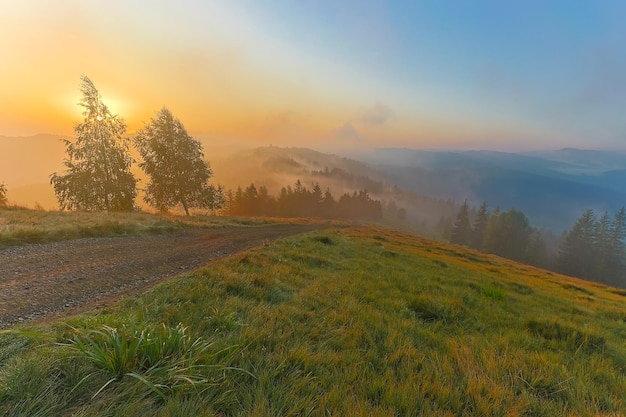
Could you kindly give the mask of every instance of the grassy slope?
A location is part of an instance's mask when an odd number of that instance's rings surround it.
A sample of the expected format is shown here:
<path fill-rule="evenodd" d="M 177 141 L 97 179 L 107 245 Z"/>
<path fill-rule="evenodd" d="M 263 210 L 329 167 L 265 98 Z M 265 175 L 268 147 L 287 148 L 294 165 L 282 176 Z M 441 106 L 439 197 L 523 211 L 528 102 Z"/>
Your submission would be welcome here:
<path fill-rule="evenodd" d="M 11 333 L 0 334 L 0 414 L 25 415 L 130 416 L 246 415 L 381 416 L 427 415 L 448 416 L 572 416 L 621 415 L 626 408 L 626 311 L 624 293 L 598 284 L 592 284 L 388 230 L 363 228 L 317 232 L 288 238 L 212 264 L 205 268 L 169 281 L 141 297 L 124 300 L 118 307 L 93 316 L 82 316 L 68 321 L 75 328 L 96 328 L 103 323 L 119 327 L 123 323 L 140 327 L 184 324 L 189 334 L 213 343 L 209 348 L 214 354 L 199 360 L 218 366 L 205 371 L 213 382 L 200 390 L 172 390 L 164 400 L 136 379 L 124 375 L 93 396 L 111 378 L 99 373 L 78 384 L 97 369 L 62 346 L 44 342 L 64 341 L 69 333 L 64 325 L 35 329 L 54 335 L 48 339 Z"/>
<path fill-rule="evenodd" d="M 6 207 L 0 206 L 0 248 L 18 245 L 66 240 L 89 237 L 132 236 L 156 234 L 169 232 L 191 227 L 217 227 L 251 225 L 261 225 L 270 223 L 303 222 L 303 219 L 236 218 L 232 217 L 199 215 L 190 217 L 179 215 L 152 214 L 143 212 L 119 213 L 71 211 L 71 212 L 35 210 L 19 207 Z"/>

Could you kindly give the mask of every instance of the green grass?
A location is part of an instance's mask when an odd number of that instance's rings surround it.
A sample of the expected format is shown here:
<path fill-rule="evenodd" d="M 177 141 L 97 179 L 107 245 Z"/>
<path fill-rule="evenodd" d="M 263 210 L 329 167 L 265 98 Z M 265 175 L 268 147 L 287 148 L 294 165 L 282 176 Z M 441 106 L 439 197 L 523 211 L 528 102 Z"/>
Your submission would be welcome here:
<path fill-rule="evenodd" d="M 0 249 L 5 247 L 92 237 L 138 236 L 165 233 L 192 227 L 254 226 L 275 223 L 295 223 L 305 221 L 300 219 L 239 218 L 233 217 L 200 215 L 195 215 L 191 217 L 140 212 L 124 213 L 90 212 L 73 211 L 69 212 L 37 210 L 11 206 L 0 206 Z"/>
<path fill-rule="evenodd" d="M 309 233 L 284 239 L 214 263 L 204 269 L 172 279 L 140 297 L 128 299 L 96 315 L 84 315 L 45 327 L 32 327 L 0 335 L 0 415 L 21 416 L 142 416 L 619 416 L 626 410 L 626 308 L 622 291 L 526 267 L 497 258 L 387 230 L 361 228 Z M 171 369 L 182 369 L 180 379 L 170 379 Z M 198 341 L 202 348 L 188 348 Z M 149 373 L 154 363 L 160 370 Z M 115 367 L 107 365 L 115 357 Z"/>
<path fill-rule="evenodd" d="M 208 370 L 218 375 L 223 370 L 213 365 L 204 365 L 207 361 L 206 356 L 211 348 L 211 344 L 205 342 L 200 338 L 192 339 L 187 333 L 185 328 L 180 324 L 175 327 L 162 325 L 152 329 L 148 328 L 135 329 L 126 327 L 115 328 L 104 325 L 99 329 L 83 330 L 74 329 L 74 334 L 68 342 L 62 344 L 75 352 L 77 359 L 87 358 L 97 370 L 83 379 L 81 383 L 93 376 L 103 374 L 110 379 L 95 393 L 94 398 L 110 384 L 128 377 L 138 380 L 150 391 L 165 401 L 175 392 L 189 390 L 198 392 L 199 387 L 203 389 L 219 384 L 219 378 L 207 378 Z M 74 386 L 75 390 L 81 384 Z"/>

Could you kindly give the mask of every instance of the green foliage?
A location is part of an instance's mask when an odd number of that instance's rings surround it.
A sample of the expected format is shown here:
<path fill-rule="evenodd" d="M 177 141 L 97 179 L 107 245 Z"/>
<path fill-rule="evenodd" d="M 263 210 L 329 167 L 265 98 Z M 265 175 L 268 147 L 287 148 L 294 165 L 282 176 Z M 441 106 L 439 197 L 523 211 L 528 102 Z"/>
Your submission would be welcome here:
<path fill-rule="evenodd" d="M 491 253 L 507 258 L 523 262 L 527 260 L 528 248 L 532 229 L 526 216 L 520 211 L 512 209 L 506 212 L 497 212 L 492 215 L 489 220 L 485 236 L 484 247 L 485 251 Z"/>
<path fill-rule="evenodd" d="M 560 247 L 559 262 L 559 271 L 570 275 L 594 280 L 617 286 L 624 286 L 626 253 L 623 240 L 626 236 L 626 211 L 623 207 L 615 215 L 612 222 L 607 211 L 598 220 L 593 210 L 586 210 L 577 221 L 573 227 L 566 235 Z"/>
<path fill-rule="evenodd" d="M 182 124 L 167 108 L 163 108 L 158 113 L 156 118 L 151 119 L 150 123 L 140 130 L 135 138 L 135 143 L 143 161 L 138 164 L 150 178 L 145 190 L 145 201 L 153 207 L 161 211 L 166 211 L 171 208 L 181 206 L 189 216 L 189 209 L 194 207 L 212 210 L 220 208 L 223 203 L 223 193 L 221 188 L 213 186 L 209 181 L 213 174 L 208 163 L 204 159 L 201 143 L 190 136 Z"/>
<path fill-rule="evenodd" d="M 51 174 L 51 181 L 61 209 L 120 211 L 133 211 L 136 192 L 136 180 L 130 171 L 132 160 L 129 154 L 128 142 L 123 137 L 126 127 L 124 121 L 111 113 L 107 106 L 101 101 L 99 93 L 90 79 L 83 75 L 81 91 L 83 95 L 80 105 L 84 108 L 84 121 L 74 127 L 76 142 L 65 141 L 67 158 L 64 162 L 67 171 L 63 176 L 56 173 Z"/>
<path fill-rule="evenodd" d="M 535 229 L 531 227 L 529 221 L 523 213 L 514 209 L 504 212 L 497 209 L 490 214 L 487 209 L 487 203 L 483 202 L 474 217 L 473 224 L 470 224 L 470 210 L 466 200 L 458 211 L 456 221 L 453 226 L 442 223 L 442 232 L 451 243 L 470 247 L 476 250 L 494 254 L 507 258 L 541 267 L 549 267 L 547 246 L 544 237 L 545 231 Z"/>
<path fill-rule="evenodd" d="M 466 200 L 461 207 L 458 212 L 456 221 L 452 229 L 451 236 L 451 242 L 455 244 L 467 246 L 471 245 L 472 239 L 472 228 L 469 217 L 469 208 L 468 204 Z"/>
<path fill-rule="evenodd" d="M 487 207 L 487 203 L 483 202 L 480 207 L 472 226 L 472 231 L 471 248 L 478 250 L 482 250 L 486 232 L 488 226 L 489 220 L 489 213 Z"/>
<path fill-rule="evenodd" d="M 309 190 L 298 179 L 294 187 L 288 186 L 282 188 L 277 198 L 269 194 L 265 185 L 258 188 L 253 183 L 242 190 L 240 186 L 234 194 L 231 189 L 226 195 L 226 213 L 232 215 L 298 217 L 316 217 L 325 218 L 379 220 L 382 218 L 382 203 L 378 200 L 374 200 L 365 189 L 351 193 L 345 193 L 336 201 L 328 188 L 324 193 L 318 183 L 313 184 L 313 188 Z"/>

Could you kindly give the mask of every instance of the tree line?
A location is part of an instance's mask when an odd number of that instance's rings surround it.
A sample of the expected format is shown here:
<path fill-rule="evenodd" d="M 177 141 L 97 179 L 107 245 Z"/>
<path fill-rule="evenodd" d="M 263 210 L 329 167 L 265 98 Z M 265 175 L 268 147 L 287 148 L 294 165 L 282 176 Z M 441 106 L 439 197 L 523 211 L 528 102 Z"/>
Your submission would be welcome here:
<path fill-rule="evenodd" d="M 560 271 L 567 274 L 602 282 L 612 285 L 623 287 L 626 276 L 624 269 L 626 265 L 626 254 L 624 242 L 626 235 L 626 211 L 623 206 L 611 219 L 609 213 L 605 212 L 598 218 L 592 209 L 586 210 L 578 219 L 572 228 L 565 235 L 561 245 L 558 261 L 558 267 Z"/>
<path fill-rule="evenodd" d="M 381 220 L 383 211 L 381 202 L 370 197 L 368 191 L 364 189 L 341 195 L 339 199 L 335 199 L 330 190 L 323 191 L 318 183 L 313 183 L 311 190 L 303 185 L 298 179 L 294 186 L 283 187 L 277 197 L 270 194 L 265 186 L 256 187 L 253 183 L 244 189 L 240 187 L 234 192 L 230 190 L 225 193 L 225 205 L 224 214 L 238 216 L 266 216 L 289 217 L 312 217 L 344 219 Z"/>
<path fill-rule="evenodd" d="M 459 209 L 454 223 L 446 237 L 453 243 L 521 262 L 549 269 L 569 275 L 623 287 L 626 283 L 626 249 L 624 243 L 626 236 L 626 210 L 622 208 L 611 217 L 607 211 L 598 219 L 592 209 L 586 210 L 570 230 L 565 231 L 557 243 L 558 250 L 551 254 L 546 241 L 546 231 L 533 228 L 523 212 L 513 209 L 504 212 L 496 209 L 490 214 L 485 201 L 472 216 L 467 200 Z"/>
<path fill-rule="evenodd" d="M 330 169 L 326 167 L 322 170 L 311 170 L 311 175 L 339 180 L 346 184 L 348 184 L 353 188 L 366 189 L 375 194 L 381 194 L 384 190 L 385 184 L 380 181 L 376 181 L 364 175 L 355 175 L 337 167 Z"/>
<path fill-rule="evenodd" d="M 83 75 L 81 89 L 82 97 L 79 104 L 83 107 L 83 121 L 74 127 L 76 141 L 65 140 L 67 157 L 64 161 L 65 173 L 52 173 L 50 179 L 61 210 L 71 210 L 130 211 L 134 209 L 138 181 L 131 172 L 131 166 L 134 161 L 130 155 L 131 140 L 124 137 L 126 126 L 124 120 L 113 114 L 103 102 L 97 89 L 88 77 Z M 138 164 L 148 177 L 144 199 L 150 206 L 163 212 L 171 208 L 181 207 L 188 216 L 190 208 L 217 209 L 223 205 L 223 190 L 209 183 L 213 173 L 203 154 L 201 143 L 189 135 L 182 124 L 165 106 L 145 127 L 140 130 L 132 142 L 143 159 Z"/>

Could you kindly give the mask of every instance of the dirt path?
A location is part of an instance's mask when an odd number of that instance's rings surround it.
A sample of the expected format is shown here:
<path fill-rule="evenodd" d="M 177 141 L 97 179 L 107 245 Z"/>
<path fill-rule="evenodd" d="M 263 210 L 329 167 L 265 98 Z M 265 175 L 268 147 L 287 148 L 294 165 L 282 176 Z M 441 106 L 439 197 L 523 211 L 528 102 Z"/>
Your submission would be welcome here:
<path fill-rule="evenodd" d="M 195 229 L 150 237 L 94 238 L 11 248 L 0 250 L 0 328 L 27 321 L 37 320 L 104 306 L 120 298 L 121 294 L 144 290 L 165 278 L 200 267 L 213 260 L 283 237 L 325 227 L 319 225 L 279 225 L 248 227 L 231 227 L 216 229 Z"/>

